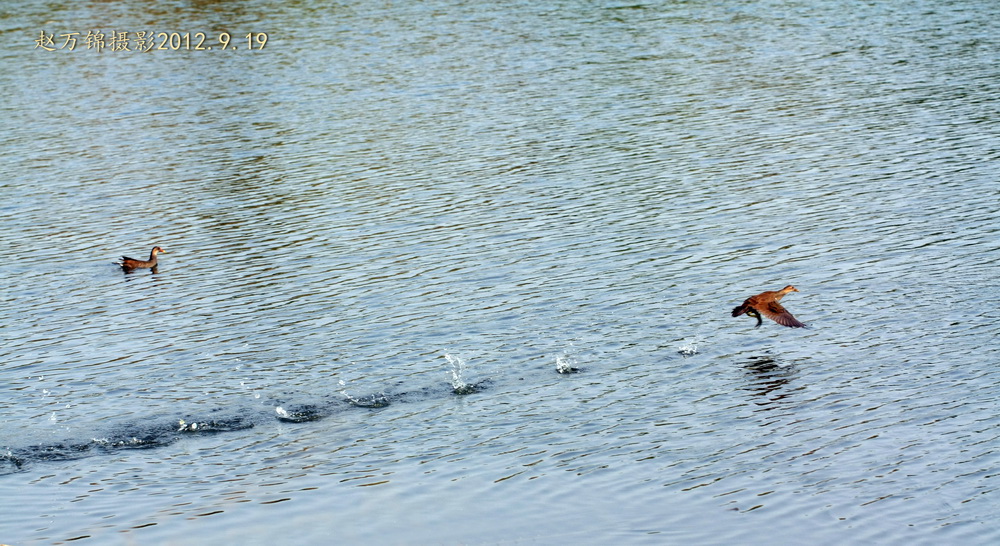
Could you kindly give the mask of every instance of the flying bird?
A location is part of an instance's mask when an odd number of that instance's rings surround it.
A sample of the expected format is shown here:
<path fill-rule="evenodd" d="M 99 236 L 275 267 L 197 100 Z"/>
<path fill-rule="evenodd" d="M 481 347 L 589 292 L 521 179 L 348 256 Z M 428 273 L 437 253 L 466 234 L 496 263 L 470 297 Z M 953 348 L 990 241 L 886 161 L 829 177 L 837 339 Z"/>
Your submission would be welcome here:
<path fill-rule="evenodd" d="M 766 291 L 747 299 L 740 305 L 733 309 L 732 316 L 737 317 L 744 314 L 757 319 L 756 329 L 762 324 L 761 314 L 781 325 L 789 327 L 803 327 L 807 326 L 798 320 L 779 303 L 783 296 L 791 292 L 799 292 L 794 286 L 789 285 L 779 291 Z"/>

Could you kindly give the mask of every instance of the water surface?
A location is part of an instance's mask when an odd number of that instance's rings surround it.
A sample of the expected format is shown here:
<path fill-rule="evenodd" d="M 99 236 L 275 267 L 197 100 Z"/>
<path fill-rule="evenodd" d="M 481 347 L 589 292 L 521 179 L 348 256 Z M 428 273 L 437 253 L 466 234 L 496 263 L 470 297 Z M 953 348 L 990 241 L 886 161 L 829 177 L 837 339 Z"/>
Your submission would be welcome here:
<path fill-rule="evenodd" d="M 842 543 L 847 542 L 992 543 L 1000 539 L 996 490 L 998 433 L 999 141 L 998 7 L 992 2 L 884 4 L 765 2 L 499 2 L 297 3 L 277 8 L 264 2 L 77 3 L 61 8 L 26 0 L 1 9 L 0 256 L 0 540 L 13 544 L 286 542 L 475 543 Z M 264 49 L 142 52 L 32 49 L 36 36 L 93 30 L 268 34 Z M 728 315 L 746 296 L 792 283 L 800 289 L 783 302 L 809 329 L 788 329 Z M 122 254 L 142 257 L 157 243 L 168 249 L 156 273 L 122 274 L 111 262 Z"/>

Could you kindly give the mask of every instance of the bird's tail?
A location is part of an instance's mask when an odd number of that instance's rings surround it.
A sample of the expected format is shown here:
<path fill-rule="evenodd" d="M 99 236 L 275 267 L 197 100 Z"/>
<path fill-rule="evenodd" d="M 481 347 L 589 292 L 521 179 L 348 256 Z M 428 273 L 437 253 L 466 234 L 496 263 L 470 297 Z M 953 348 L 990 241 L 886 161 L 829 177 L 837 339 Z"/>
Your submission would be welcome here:
<path fill-rule="evenodd" d="M 747 309 L 744 305 L 740 305 L 740 306 L 735 307 L 732 312 L 732 317 L 737 317 L 745 313 Z"/>

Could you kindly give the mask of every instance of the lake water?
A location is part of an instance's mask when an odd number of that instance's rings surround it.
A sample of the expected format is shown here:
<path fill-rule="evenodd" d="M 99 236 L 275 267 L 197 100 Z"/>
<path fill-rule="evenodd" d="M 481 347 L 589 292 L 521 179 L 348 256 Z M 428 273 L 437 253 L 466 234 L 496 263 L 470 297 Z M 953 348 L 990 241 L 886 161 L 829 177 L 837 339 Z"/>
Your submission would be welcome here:
<path fill-rule="evenodd" d="M 991 1 L 840 2 L 315 2 L 212 1 L 51 3 L 27 0 L 0 7 L 0 295 L 0 542 L 9 544 L 576 543 L 988 544 L 1000 542 L 1000 212 L 1000 33 L 1000 4 Z M 810 328 L 796 330 L 729 314 L 744 298 L 790 284 L 799 288 L 782 303 Z M 151 34 L 161 51 L 87 50 L 90 30 Z M 112 262 L 123 254 L 144 258 L 155 244 L 167 249 L 157 270 L 123 274 Z M 184 47 L 183 34 L 205 34 L 204 51 Z"/>

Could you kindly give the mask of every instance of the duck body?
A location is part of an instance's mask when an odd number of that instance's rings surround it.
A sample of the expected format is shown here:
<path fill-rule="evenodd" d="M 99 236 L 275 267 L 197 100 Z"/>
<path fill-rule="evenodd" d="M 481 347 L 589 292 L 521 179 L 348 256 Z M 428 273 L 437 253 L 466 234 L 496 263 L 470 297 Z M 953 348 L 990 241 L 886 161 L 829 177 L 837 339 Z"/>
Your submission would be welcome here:
<path fill-rule="evenodd" d="M 154 246 L 151 251 L 150 256 L 148 260 L 142 260 L 131 258 L 123 255 L 120 260 L 115 263 L 121 267 L 123 271 L 127 273 L 137 269 L 155 269 L 158 264 L 157 253 L 167 253 L 159 246 Z"/>
<path fill-rule="evenodd" d="M 756 329 L 762 324 L 762 315 L 785 327 L 805 327 L 806 325 L 798 320 L 779 303 L 783 296 L 791 292 L 799 292 L 794 286 L 789 285 L 779 291 L 767 291 L 746 299 L 743 303 L 733 309 L 732 316 L 736 317 L 745 314 L 757 319 Z"/>

